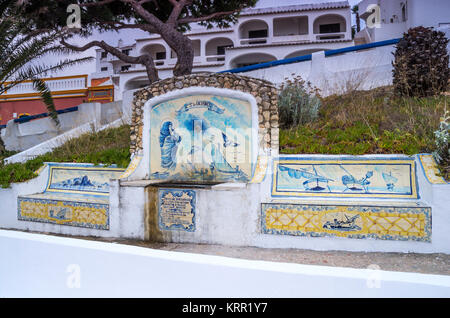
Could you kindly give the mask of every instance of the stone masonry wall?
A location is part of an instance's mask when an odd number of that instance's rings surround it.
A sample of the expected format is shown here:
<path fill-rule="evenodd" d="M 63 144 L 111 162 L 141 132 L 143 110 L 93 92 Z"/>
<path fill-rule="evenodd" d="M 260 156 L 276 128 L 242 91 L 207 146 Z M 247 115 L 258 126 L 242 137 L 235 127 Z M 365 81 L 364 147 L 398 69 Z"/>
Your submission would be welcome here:
<path fill-rule="evenodd" d="M 158 81 L 134 93 L 134 99 L 132 105 L 131 132 L 131 143 L 130 150 L 131 154 L 141 153 L 143 148 L 142 136 L 143 126 L 143 106 L 151 97 L 162 95 L 171 91 L 191 87 L 210 87 L 231 89 L 251 94 L 255 97 L 258 106 L 259 134 L 260 147 L 263 149 L 272 149 L 278 151 L 279 142 L 278 127 L 278 90 L 273 84 L 267 81 L 228 73 L 199 73 L 183 76 L 179 76 Z"/>

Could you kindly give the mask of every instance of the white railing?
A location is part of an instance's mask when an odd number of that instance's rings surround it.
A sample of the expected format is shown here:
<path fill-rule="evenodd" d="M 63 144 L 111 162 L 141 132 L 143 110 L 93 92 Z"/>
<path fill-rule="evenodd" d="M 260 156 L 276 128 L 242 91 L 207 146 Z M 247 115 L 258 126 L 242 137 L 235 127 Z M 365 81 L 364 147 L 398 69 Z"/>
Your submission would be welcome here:
<path fill-rule="evenodd" d="M 165 66 L 166 60 L 167 59 L 157 59 L 159 60 L 154 60 L 155 67 L 156 66 Z"/>
<path fill-rule="evenodd" d="M 206 63 L 225 63 L 225 55 L 209 55 L 205 57 Z"/>
<path fill-rule="evenodd" d="M 84 89 L 87 87 L 86 78 L 84 77 L 66 78 L 45 79 L 45 82 L 50 90 L 51 92 L 58 91 L 71 90 Z M 33 88 L 33 83 L 28 82 L 24 82 L 13 87 L 7 91 L 4 95 L 26 94 L 38 92 Z"/>
<path fill-rule="evenodd" d="M 339 39 L 344 39 L 346 35 L 346 32 L 339 32 L 337 33 L 324 33 L 315 35 L 315 40 L 322 40 Z"/>
<path fill-rule="evenodd" d="M 292 35 L 278 36 L 274 36 L 272 40 L 272 43 L 281 43 L 290 42 L 305 41 L 309 41 L 310 39 L 310 35 L 308 34 L 302 34 L 300 35 Z"/>
<path fill-rule="evenodd" d="M 261 44 L 266 44 L 270 43 L 270 41 L 268 37 L 263 37 L 259 38 L 250 38 L 240 39 L 240 44 L 243 45 Z"/>

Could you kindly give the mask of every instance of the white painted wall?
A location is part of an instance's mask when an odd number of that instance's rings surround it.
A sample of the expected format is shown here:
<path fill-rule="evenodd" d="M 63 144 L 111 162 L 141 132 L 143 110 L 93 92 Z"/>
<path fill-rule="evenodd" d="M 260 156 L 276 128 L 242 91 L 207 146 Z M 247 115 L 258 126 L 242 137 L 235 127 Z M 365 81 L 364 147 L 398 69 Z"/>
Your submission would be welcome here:
<path fill-rule="evenodd" d="M 248 297 L 355 297 L 359 298 L 374 297 L 430 297 L 439 298 L 450 297 L 450 276 L 385 271 L 369 269 L 357 269 L 248 260 L 196 254 L 171 252 L 131 246 L 0 230 L 0 255 L 9 261 L 0 262 L 0 297 L 161 297 L 165 298 L 178 297 L 186 298 L 195 297 L 218 297 L 223 298 Z"/>
<path fill-rule="evenodd" d="M 46 188 L 48 177 L 48 165 L 37 177 L 26 182 L 13 184 L 8 189 L 0 189 L 0 202 L 2 203 L 0 209 L 0 228 L 7 229 L 15 229 L 28 231 L 45 232 L 77 236 L 116 237 L 124 237 L 140 239 L 144 239 L 144 207 L 146 203 L 144 192 L 144 188 L 121 188 L 121 192 L 119 195 L 118 185 L 118 181 L 113 179 L 110 183 L 110 229 L 106 230 L 94 229 L 47 223 L 17 220 L 17 197 L 20 195 L 26 195 L 38 193 L 42 193 Z M 128 209 L 119 209 L 118 207 L 123 204 Z"/>
<path fill-rule="evenodd" d="M 197 190 L 196 227 L 195 232 L 171 231 L 173 242 L 182 242 L 244 246 L 254 246 L 268 248 L 293 248 L 319 250 L 334 250 L 380 252 L 450 253 L 450 233 L 447 229 L 450 225 L 450 218 L 448 214 L 448 199 L 444 192 L 450 192 L 450 184 L 440 185 L 432 185 L 426 180 L 420 164 L 416 159 L 420 201 L 432 207 L 432 242 L 401 241 L 320 237 L 305 237 L 282 235 L 261 234 L 261 210 L 260 203 L 271 202 L 271 195 L 272 175 L 270 165 L 263 183 L 259 184 L 248 184 L 238 188 L 233 188 L 219 185 L 210 189 Z M 119 207 L 120 213 L 124 214 L 128 211 L 136 212 L 136 217 L 142 217 L 142 212 L 136 207 L 145 205 L 145 196 L 135 196 L 130 203 L 122 202 Z M 336 201 L 349 201 L 345 198 L 321 198 L 319 202 Z M 343 156 L 307 155 L 310 157 L 339 159 Z M 358 157 L 358 159 L 389 157 L 385 155 L 368 155 Z M 360 198 L 351 200 L 361 203 L 377 201 L 369 198 Z M 121 186 L 119 196 L 122 198 L 127 197 L 128 189 Z M 144 171 L 147 167 L 147 163 L 143 160 L 137 171 Z M 303 199 L 295 198 L 286 201 L 301 203 Z M 385 199 L 382 203 L 397 202 L 402 200 Z M 144 223 L 144 219 L 136 220 L 134 224 Z M 392 155 L 393 158 L 399 158 L 399 155 Z"/>
<path fill-rule="evenodd" d="M 17 123 L 12 120 L 9 121 L 5 130 L 3 138 L 6 149 L 10 150 L 21 151 L 27 149 L 77 127 L 91 121 L 96 118 L 97 109 L 102 104 L 98 103 L 85 103 L 78 105 L 78 111 L 57 115 L 60 121 L 60 127 L 58 130 L 52 119 L 48 117 L 35 120 L 23 123 Z"/>
<path fill-rule="evenodd" d="M 123 112 L 122 107 L 122 101 L 107 103 L 83 103 L 78 106 L 78 111 L 60 114 L 58 118 L 60 122 L 60 126 L 58 129 L 52 119 L 48 117 L 34 120 L 23 123 L 17 123 L 12 120 L 9 121 L 6 128 L 2 132 L 2 138 L 5 144 L 6 150 L 22 151 L 31 148 L 79 127 L 83 126 L 87 123 L 93 122 L 96 127 L 110 123 L 121 117 Z"/>
<path fill-rule="evenodd" d="M 25 162 L 38 156 L 49 152 L 65 143 L 69 140 L 80 136 L 83 134 L 95 131 L 95 122 L 88 122 L 80 126 L 43 142 L 39 143 L 40 139 L 35 139 L 37 143 L 36 145 L 7 158 L 4 159 L 4 163 L 7 164 L 19 162 Z"/>
<path fill-rule="evenodd" d="M 279 85 L 284 82 L 286 77 L 290 78 L 299 75 L 305 80 L 310 82 L 321 90 L 322 96 L 327 96 L 335 93 L 340 94 L 353 89 L 369 89 L 392 84 L 392 65 L 393 57 L 392 53 L 396 48 L 392 45 L 362 51 L 352 52 L 335 56 L 325 57 L 323 51 L 314 53 L 312 60 L 251 71 L 239 74 L 267 80 Z"/>
<path fill-rule="evenodd" d="M 184 242 L 241 246 L 254 246 L 268 248 L 293 248 L 319 250 L 333 250 L 379 252 L 450 253 L 450 217 L 448 213 L 448 193 L 450 193 L 450 184 L 432 185 L 427 181 L 420 164 L 416 158 L 417 178 L 419 189 L 420 201 L 432 207 L 432 235 L 431 242 L 402 241 L 321 237 L 307 237 L 261 234 L 261 203 L 271 203 L 272 172 L 270 164 L 264 181 L 260 184 L 240 184 L 234 188 L 226 184 L 215 186 L 211 189 L 197 189 L 196 218 L 196 232 L 171 231 L 173 242 Z M 84 236 L 117 237 L 139 239 L 143 240 L 146 236 L 146 225 L 145 213 L 149 198 L 145 188 L 150 185 L 148 181 L 140 181 L 114 180 L 110 182 L 110 231 L 17 220 L 17 196 L 42 192 L 46 184 L 48 172 L 46 168 L 37 178 L 24 183 L 14 184 L 8 189 L 0 189 L 0 201 L 2 205 L 0 212 L 0 228 L 6 228 Z M 147 161 L 143 160 L 134 177 L 148 171 Z M 330 198 L 321 198 L 319 202 L 336 201 L 345 201 L 348 199 Z M 339 159 L 339 156 L 308 155 L 308 157 Z M 359 156 L 357 159 L 380 158 L 379 155 Z M 362 204 L 375 199 L 352 199 Z M 301 198 L 287 200 L 291 203 L 302 202 Z M 386 200 L 382 202 L 388 205 L 390 201 L 398 202 L 402 200 Z M 389 157 L 383 154 L 383 158 Z"/>

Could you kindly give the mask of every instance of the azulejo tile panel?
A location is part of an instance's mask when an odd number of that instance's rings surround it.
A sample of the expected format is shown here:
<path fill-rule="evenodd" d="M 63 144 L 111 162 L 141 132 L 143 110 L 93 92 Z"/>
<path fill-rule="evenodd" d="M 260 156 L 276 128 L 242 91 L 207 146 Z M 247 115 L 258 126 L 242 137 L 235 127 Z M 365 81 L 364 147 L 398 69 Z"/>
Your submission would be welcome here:
<path fill-rule="evenodd" d="M 50 165 L 48 182 L 45 191 L 48 192 L 57 192 L 94 195 L 109 195 L 109 183 L 110 179 L 117 179 L 124 173 L 124 169 L 118 168 L 112 168 L 78 165 L 65 165 Z"/>
<path fill-rule="evenodd" d="M 129 165 L 125 171 L 118 177 L 120 179 L 129 177 L 136 169 L 139 165 L 142 160 L 143 156 L 141 155 L 135 155 L 131 161 Z"/>
<path fill-rule="evenodd" d="M 253 166 L 252 162 L 253 154 L 253 124 L 251 104 L 247 100 L 215 95 L 201 94 L 197 95 L 193 94 L 169 100 L 153 106 L 150 115 L 150 179 L 159 180 L 194 181 L 248 182 L 252 176 Z"/>
<path fill-rule="evenodd" d="M 18 220 L 48 223 L 63 225 L 91 228 L 105 230 L 109 230 L 109 185 L 110 179 L 117 179 L 125 170 L 120 168 L 97 166 L 90 164 L 64 163 L 47 163 L 49 170 L 47 184 L 43 192 L 18 197 Z"/>
<path fill-rule="evenodd" d="M 414 199 L 418 198 L 415 163 L 414 159 L 388 159 L 384 160 L 376 159 L 367 159 L 363 160 L 353 159 L 313 159 L 292 157 L 290 158 L 281 158 L 274 160 L 274 173 L 272 185 L 272 196 L 289 197 L 316 197 L 383 198 L 395 198 Z"/>
<path fill-rule="evenodd" d="M 82 227 L 98 229 L 109 230 L 109 204 L 105 203 L 82 201 L 78 202 L 74 201 L 58 200 L 39 198 L 18 197 L 18 219 L 24 221 L 42 222 L 56 224 Z"/>
<path fill-rule="evenodd" d="M 162 230 L 181 230 L 189 232 L 195 232 L 196 200 L 196 193 L 194 190 L 184 189 L 159 189 L 158 198 L 159 198 L 158 207 L 158 218 L 159 228 Z"/>
<path fill-rule="evenodd" d="M 296 204 L 282 203 L 263 203 L 261 211 L 262 232 L 266 234 L 321 237 L 372 238 L 386 240 L 407 240 L 431 242 L 431 208 L 423 206 L 389 206 L 345 205 Z"/>
<path fill-rule="evenodd" d="M 269 162 L 269 156 L 265 155 L 260 155 L 262 156 L 258 156 L 257 162 L 252 180 L 251 179 L 250 183 L 262 183 L 265 178 L 266 175 Z"/>
<path fill-rule="evenodd" d="M 432 184 L 447 184 L 447 183 L 443 177 L 439 175 L 440 173 L 436 162 L 431 154 L 420 154 L 418 156 L 426 177 L 428 181 Z"/>

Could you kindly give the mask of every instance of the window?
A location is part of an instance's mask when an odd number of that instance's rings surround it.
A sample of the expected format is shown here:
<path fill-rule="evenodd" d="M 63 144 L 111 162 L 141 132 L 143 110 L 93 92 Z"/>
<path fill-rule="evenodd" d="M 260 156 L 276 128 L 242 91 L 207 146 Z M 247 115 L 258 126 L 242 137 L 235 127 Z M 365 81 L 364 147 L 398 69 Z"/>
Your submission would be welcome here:
<path fill-rule="evenodd" d="M 101 59 L 105 59 L 107 56 L 107 52 L 101 52 Z"/>
<path fill-rule="evenodd" d="M 166 53 L 165 51 L 163 52 L 156 52 L 156 55 L 155 53 L 156 60 L 162 60 L 166 59 Z"/>
<path fill-rule="evenodd" d="M 407 7 L 407 2 L 402 2 L 401 4 L 402 18 L 402 22 L 408 21 L 407 20 L 407 14 L 408 16 Z"/>
<path fill-rule="evenodd" d="M 333 24 L 323 24 L 319 26 L 320 31 L 321 35 L 323 33 L 339 33 L 340 31 L 340 23 L 335 23 Z"/>
<path fill-rule="evenodd" d="M 268 34 L 267 29 L 263 29 L 261 30 L 257 30 L 249 31 L 249 38 L 264 38 L 268 36 Z"/>
<path fill-rule="evenodd" d="M 263 38 L 267 38 L 268 34 L 267 29 L 263 29 L 261 30 L 257 30 L 249 31 L 249 37 L 250 39 Z M 247 42 L 250 44 L 262 44 L 266 43 L 266 40 L 264 39 L 260 40 L 256 40 Z"/>
<path fill-rule="evenodd" d="M 121 71 L 123 72 L 124 71 L 128 71 L 130 69 L 131 65 L 125 65 L 121 66 Z"/>
<path fill-rule="evenodd" d="M 122 52 L 123 53 L 127 55 L 129 55 L 129 54 L 131 50 L 132 49 L 123 49 Z"/>
<path fill-rule="evenodd" d="M 233 45 L 225 45 L 223 46 L 218 46 L 217 49 L 217 55 L 225 55 L 225 49 L 229 47 L 233 47 Z M 220 57 L 216 59 L 218 60 L 216 61 L 225 61 L 225 57 Z"/>
<path fill-rule="evenodd" d="M 108 69 L 108 67 L 101 67 L 101 72 L 107 71 Z"/>
<path fill-rule="evenodd" d="M 226 48 L 233 47 L 233 45 L 225 45 L 223 46 L 218 46 L 217 49 L 217 55 L 225 55 L 225 52 Z"/>

